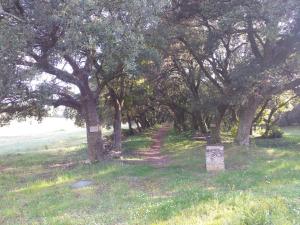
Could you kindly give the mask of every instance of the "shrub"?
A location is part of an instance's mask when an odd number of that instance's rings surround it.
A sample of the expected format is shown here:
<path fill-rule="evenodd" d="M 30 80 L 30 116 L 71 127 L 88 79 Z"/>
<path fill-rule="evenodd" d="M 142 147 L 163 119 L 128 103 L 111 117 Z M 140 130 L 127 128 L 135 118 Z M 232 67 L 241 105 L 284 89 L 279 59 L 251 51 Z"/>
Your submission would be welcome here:
<path fill-rule="evenodd" d="M 122 134 L 124 137 L 128 137 L 134 135 L 134 133 L 130 133 L 132 132 L 128 129 L 122 129 Z"/>
<path fill-rule="evenodd" d="M 269 132 L 269 134 L 264 138 L 281 138 L 283 137 L 283 133 L 284 133 L 282 129 L 280 127 L 276 126 L 272 126 Z"/>

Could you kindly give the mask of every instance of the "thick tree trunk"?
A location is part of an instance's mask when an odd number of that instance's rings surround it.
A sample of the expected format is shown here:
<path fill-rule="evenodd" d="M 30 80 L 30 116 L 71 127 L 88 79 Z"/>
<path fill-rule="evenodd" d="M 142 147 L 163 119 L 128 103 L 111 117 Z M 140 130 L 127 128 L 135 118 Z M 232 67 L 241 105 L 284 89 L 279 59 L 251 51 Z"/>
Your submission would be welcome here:
<path fill-rule="evenodd" d="M 122 150 L 122 127 L 121 129 L 122 121 L 122 115 L 121 111 L 122 107 L 120 103 L 117 100 L 114 105 L 115 112 L 114 121 L 114 135 L 113 146 L 115 150 L 120 151 Z"/>
<path fill-rule="evenodd" d="M 226 105 L 222 105 L 218 107 L 218 111 L 216 117 L 215 115 L 214 123 L 212 123 L 210 128 L 211 130 L 211 135 L 210 144 L 220 144 L 222 142 L 221 137 L 221 125 L 225 114 L 228 107 Z"/>
<path fill-rule="evenodd" d="M 198 119 L 196 115 L 198 113 L 193 112 L 195 113 L 192 113 L 192 129 L 195 131 L 199 131 L 199 128 Z"/>
<path fill-rule="evenodd" d="M 187 129 L 187 127 L 185 123 L 185 114 L 183 110 L 178 110 L 174 112 L 175 117 L 174 120 L 174 128 L 178 131 L 186 131 Z"/>
<path fill-rule="evenodd" d="M 97 110 L 97 104 L 95 100 L 88 100 L 83 102 L 84 114 L 84 119 L 85 117 L 87 135 L 88 153 L 88 157 L 90 161 L 90 162 L 94 162 L 103 160 L 105 157 L 105 149 L 103 148 L 102 131 L 101 125 L 99 117 Z"/>
<path fill-rule="evenodd" d="M 214 144 L 220 144 L 222 142 L 221 135 L 221 121 L 223 121 L 218 119 L 216 123 L 214 128 L 212 128 L 212 137 Z"/>
<path fill-rule="evenodd" d="M 250 143 L 250 134 L 252 126 L 253 121 L 255 117 L 255 114 L 258 108 L 260 101 L 254 97 L 250 97 L 247 102 L 247 103 L 242 106 L 239 113 L 239 123 L 237 135 L 235 140 L 237 144 L 241 145 L 242 146 L 248 146 Z"/>
<path fill-rule="evenodd" d="M 220 144 L 222 142 L 221 137 L 221 124 L 223 117 L 219 116 L 218 116 L 215 121 L 215 123 L 211 124 L 211 137 L 210 144 Z"/>

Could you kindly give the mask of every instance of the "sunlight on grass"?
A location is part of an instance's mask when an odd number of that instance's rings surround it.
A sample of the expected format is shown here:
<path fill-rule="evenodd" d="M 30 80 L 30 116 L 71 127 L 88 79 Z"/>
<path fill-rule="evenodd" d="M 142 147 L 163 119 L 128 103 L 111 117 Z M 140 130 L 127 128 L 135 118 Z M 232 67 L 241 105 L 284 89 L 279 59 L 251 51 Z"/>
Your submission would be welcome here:
<path fill-rule="evenodd" d="M 300 219 L 300 150 L 296 147 L 300 140 L 300 130 L 292 128 L 291 133 L 282 139 L 270 140 L 259 140 L 250 148 L 241 148 L 231 143 L 225 143 L 225 157 L 226 171 L 219 173 L 207 173 L 205 167 L 205 142 L 192 141 L 192 133 L 181 134 L 171 131 L 165 141 L 162 152 L 169 155 L 172 163 L 166 168 L 154 168 L 148 165 L 126 164 L 118 160 L 114 160 L 92 165 L 79 162 L 86 159 L 86 153 L 83 145 L 79 146 L 72 145 L 72 140 L 68 141 L 67 146 L 58 146 L 57 151 L 43 151 L 20 154 L 0 155 L 1 170 L 0 179 L 0 224 L 6 225 L 27 224 L 43 224 L 47 225 L 58 224 L 74 225 L 91 224 L 166 224 L 237 225 L 253 224 L 296 225 Z M 124 143 L 126 153 L 125 158 L 134 161 L 139 159 L 133 155 L 137 151 L 141 151 L 151 145 L 152 129 L 147 134 L 131 137 Z M 92 186 L 74 190 L 69 186 L 74 182 L 85 179 L 95 181 Z M 65 167 L 71 162 L 72 167 Z"/>
<path fill-rule="evenodd" d="M 62 176 L 57 177 L 55 180 L 46 180 L 38 181 L 33 184 L 29 186 L 19 189 L 12 191 L 17 193 L 20 192 L 24 192 L 28 194 L 50 187 L 57 185 L 68 183 L 75 180 L 75 177 L 71 177 L 66 175 Z"/>
<path fill-rule="evenodd" d="M 285 224 L 287 225 L 293 222 L 289 216 L 289 212 L 288 207 L 284 200 L 279 198 L 269 198 L 257 197 L 252 194 L 240 193 L 240 195 L 228 197 L 225 194 L 218 199 L 214 199 L 204 203 L 205 204 L 200 204 L 194 205 L 190 208 L 182 211 L 177 215 L 169 220 L 155 223 L 152 224 L 163 225 L 171 224 L 173 225 L 177 224 L 179 225 L 183 224 L 190 225 L 207 225 L 228 224 L 232 225 L 249 224 L 275 224 L 280 225 Z"/>

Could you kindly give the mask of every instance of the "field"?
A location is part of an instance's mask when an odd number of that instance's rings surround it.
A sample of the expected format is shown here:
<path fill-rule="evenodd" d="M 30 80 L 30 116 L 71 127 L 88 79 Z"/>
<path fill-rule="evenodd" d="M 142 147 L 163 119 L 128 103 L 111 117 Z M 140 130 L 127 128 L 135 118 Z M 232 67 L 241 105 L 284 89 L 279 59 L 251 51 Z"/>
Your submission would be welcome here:
<path fill-rule="evenodd" d="M 257 139 L 249 149 L 242 149 L 230 143 L 225 144 L 226 158 L 226 171 L 221 173 L 209 173 L 205 172 L 204 155 L 204 143 L 191 140 L 190 133 L 178 134 L 171 130 L 166 138 L 163 148 L 163 153 L 170 156 L 171 162 L 167 167 L 157 168 L 149 165 L 133 164 L 128 164 L 115 160 L 93 165 L 82 163 L 86 159 L 84 130 L 46 131 L 42 134 L 34 134 L 29 137 L 19 136 L 1 137 L 0 154 L 0 224 L 6 225 L 31 224 L 67 225 L 106 224 L 114 225 L 119 224 L 177 224 L 244 225 L 279 224 L 277 225 L 300 224 L 300 127 L 287 128 L 284 139 L 264 140 Z M 135 151 L 145 149 L 151 145 L 151 134 L 156 130 L 149 130 L 145 134 L 131 137 L 125 141 L 124 147 L 128 156 Z M 92 186 L 79 189 L 72 189 L 70 185 L 79 180 L 92 180 L 96 183 Z"/>

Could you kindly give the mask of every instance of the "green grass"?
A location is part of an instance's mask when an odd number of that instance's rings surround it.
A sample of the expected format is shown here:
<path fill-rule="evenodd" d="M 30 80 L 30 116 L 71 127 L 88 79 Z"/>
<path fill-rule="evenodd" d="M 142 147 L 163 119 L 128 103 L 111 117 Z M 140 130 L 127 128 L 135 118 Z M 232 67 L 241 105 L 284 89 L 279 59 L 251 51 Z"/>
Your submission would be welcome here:
<path fill-rule="evenodd" d="M 255 144 L 249 149 L 243 149 L 229 143 L 225 143 L 226 159 L 226 171 L 219 173 L 209 173 L 205 172 L 204 143 L 190 140 L 190 133 L 182 134 L 177 134 L 172 130 L 165 141 L 163 152 L 170 155 L 172 160 L 169 166 L 164 168 L 156 168 L 146 165 L 129 165 L 116 160 L 94 165 L 79 163 L 86 158 L 85 146 L 64 145 L 55 150 L 49 151 L 28 152 L 23 154 L 0 155 L 0 223 L 5 225 L 32 224 L 66 224 L 70 225 L 103 224 L 135 224 L 139 225 L 146 224 L 181 224 L 191 225 L 195 224 L 216 225 L 247 225 L 276 224 L 281 225 L 300 224 L 300 128 L 291 128 L 286 130 L 286 135 L 283 139 L 269 140 L 255 140 Z M 153 129 L 144 134 L 130 138 L 124 142 L 125 151 L 129 155 L 137 150 L 143 150 L 150 146 Z M 95 181 L 95 185 L 85 188 L 75 190 L 70 188 L 71 184 L 81 179 L 91 179 Z M 72 166 L 68 167 L 63 166 L 73 161 Z"/>
<path fill-rule="evenodd" d="M 146 150 L 151 144 L 151 135 L 154 130 L 152 129 L 141 134 L 134 136 L 130 136 L 122 143 L 123 145 L 123 150 L 125 154 L 131 154 L 138 150 L 139 151 Z"/>

